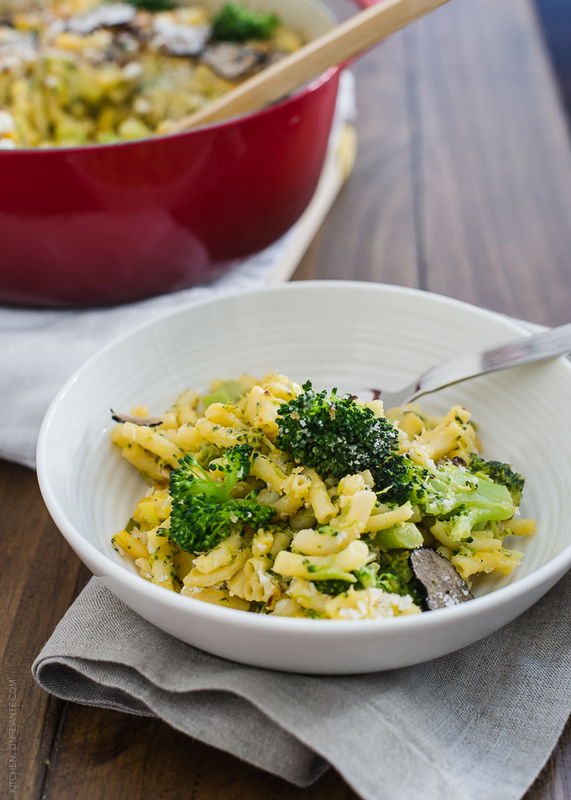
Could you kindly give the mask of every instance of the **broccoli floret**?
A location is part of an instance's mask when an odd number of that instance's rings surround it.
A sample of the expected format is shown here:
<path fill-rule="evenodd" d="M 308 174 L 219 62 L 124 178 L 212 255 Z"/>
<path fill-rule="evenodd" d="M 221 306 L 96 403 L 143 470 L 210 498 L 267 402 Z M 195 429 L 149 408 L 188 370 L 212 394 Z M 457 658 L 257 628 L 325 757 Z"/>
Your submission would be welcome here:
<path fill-rule="evenodd" d="M 383 530 L 378 531 L 374 536 L 374 540 L 378 547 L 383 550 L 390 550 L 403 548 L 412 549 L 422 546 L 424 542 L 423 536 L 420 530 L 414 523 L 404 521 Z"/>
<path fill-rule="evenodd" d="M 355 570 L 354 573 L 357 579 L 358 588 L 366 589 L 372 587 L 377 588 L 379 587 L 378 576 L 379 567 L 377 563 L 372 563 Z"/>
<path fill-rule="evenodd" d="M 230 2 L 225 4 L 214 18 L 212 24 L 212 37 L 217 40 L 228 41 L 245 41 L 249 39 L 267 39 L 271 37 L 280 20 L 275 14 L 262 12 L 245 8 L 239 4 Z"/>
<path fill-rule="evenodd" d="M 214 403 L 221 403 L 225 404 L 230 403 L 234 405 L 247 395 L 248 391 L 239 381 L 231 380 L 226 382 L 213 392 L 202 397 L 203 405 L 205 409 Z"/>
<path fill-rule="evenodd" d="M 429 516 L 449 522 L 450 538 L 456 541 L 468 539 L 472 530 L 481 530 L 488 522 L 511 519 L 516 509 L 506 487 L 493 481 L 483 473 L 475 475 L 450 461 L 432 471 L 424 470 L 405 456 L 397 456 L 390 459 L 375 472 L 375 489 L 382 486 L 379 496 L 382 502 L 394 502 L 400 505 L 407 501 L 419 507 L 422 516 Z M 378 543 L 383 545 L 383 538 L 389 531 L 380 531 Z M 389 550 L 393 545 L 389 542 L 384 544 Z M 400 546 L 411 546 L 408 542 L 403 542 Z"/>
<path fill-rule="evenodd" d="M 172 0 L 127 0 L 128 3 L 140 9 L 151 12 L 155 12 L 168 11 L 173 9 L 176 7 L 176 3 Z"/>
<path fill-rule="evenodd" d="M 317 590 L 327 595 L 336 596 L 340 594 L 344 594 L 352 586 L 357 587 L 357 584 L 338 579 L 331 579 L 327 580 L 322 580 L 314 581 Z"/>
<path fill-rule="evenodd" d="M 372 587 L 377 587 L 378 583 L 377 580 L 378 564 L 370 564 L 355 570 L 351 574 L 355 576 L 355 581 L 352 582 L 347 580 L 337 579 L 320 580 L 314 581 L 316 588 L 321 592 L 328 595 L 335 596 L 346 593 L 352 585 L 355 590 L 360 590 Z"/>
<path fill-rule="evenodd" d="M 307 608 L 304 612 L 305 616 L 310 618 L 317 619 L 327 619 L 328 615 L 322 612 L 318 612 L 316 609 Z"/>
<path fill-rule="evenodd" d="M 427 496 L 426 484 L 430 479 L 431 473 L 413 462 L 407 454 L 397 454 L 392 456 L 376 468 L 371 471 L 375 482 L 375 489 L 382 503 L 402 505 L 409 501 L 416 506 Z"/>
<path fill-rule="evenodd" d="M 476 454 L 472 454 L 468 469 L 475 474 L 481 473 L 487 476 L 496 483 L 505 486 L 508 490 L 512 498 L 514 505 L 519 505 L 521 501 L 521 496 L 525 481 L 523 477 L 518 473 L 508 464 L 497 461 L 487 461 L 483 459 Z"/>
<path fill-rule="evenodd" d="M 511 519 L 515 511 L 515 506 L 506 487 L 493 481 L 484 474 L 475 475 L 451 463 L 438 467 L 428 484 L 426 498 L 419 504 L 423 513 L 433 516 L 440 520 L 452 521 L 449 537 L 455 541 L 461 541 L 469 538 L 471 530 L 482 529 L 487 522 Z"/>
<path fill-rule="evenodd" d="M 422 606 L 422 597 L 417 580 L 414 575 L 409 563 L 410 550 L 394 550 L 386 553 L 380 553 L 379 558 L 380 569 L 376 577 L 378 587 L 389 593 L 397 594 L 401 596 L 410 595 L 415 604 Z"/>
<path fill-rule="evenodd" d="M 311 381 L 307 381 L 303 386 L 303 392 L 297 397 L 279 407 L 276 421 L 279 431 L 276 441 L 278 447 L 292 454 L 296 462 L 315 469 L 323 477 L 332 476 L 337 479 L 366 470 L 372 470 L 391 455 L 398 447 L 398 432 L 386 418 L 377 418 L 372 410 L 355 402 L 354 398 L 349 395 L 338 397 L 335 388 L 328 398 L 326 391 L 316 393 L 312 388 Z"/>
<path fill-rule="evenodd" d="M 203 469 L 207 469 L 212 461 L 222 456 L 224 450 L 213 443 L 204 440 L 201 444 L 195 456 L 197 462 Z"/>
<path fill-rule="evenodd" d="M 440 520 L 453 521 L 451 538 L 458 541 L 468 538 L 472 530 L 482 528 L 487 522 L 511 519 L 515 511 L 515 504 L 507 488 L 500 482 L 495 482 L 480 470 L 476 475 L 460 466 L 449 462 L 430 471 L 422 468 L 405 455 L 397 455 L 390 458 L 373 471 L 375 487 L 381 502 L 403 505 L 406 501 L 418 506 L 423 516 L 428 515 Z"/>
<path fill-rule="evenodd" d="M 257 503 L 255 490 L 242 499 L 234 498 L 231 494 L 237 483 L 247 477 L 250 470 L 253 447 L 243 444 L 227 449 L 223 464 L 211 465 L 207 470 L 203 469 L 195 458 L 189 454 L 180 459 L 178 468 L 171 472 L 169 490 L 172 500 L 170 537 L 182 550 L 192 553 L 202 552 L 210 549 L 222 539 L 237 531 L 243 531 L 247 525 L 254 528 L 266 525 L 275 514 L 274 508 Z M 223 472 L 222 480 L 215 480 L 210 474 L 215 471 Z"/>
<path fill-rule="evenodd" d="M 353 572 L 358 582 L 353 583 L 341 580 L 327 580 L 315 582 L 316 588 L 322 593 L 334 596 L 347 592 L 351 586 L 357 590 L 372 588 L 379 588 L 388 593 L 402 595 L 410 595 L 416 604 L 421 604 L 421 595 L 418 588 L 418 583 L 409 565 L 410 550 L 394 550 L 388 553 L 381 553 L 379 557 L 380 566 L 376 563 L 367 565 Z"/>

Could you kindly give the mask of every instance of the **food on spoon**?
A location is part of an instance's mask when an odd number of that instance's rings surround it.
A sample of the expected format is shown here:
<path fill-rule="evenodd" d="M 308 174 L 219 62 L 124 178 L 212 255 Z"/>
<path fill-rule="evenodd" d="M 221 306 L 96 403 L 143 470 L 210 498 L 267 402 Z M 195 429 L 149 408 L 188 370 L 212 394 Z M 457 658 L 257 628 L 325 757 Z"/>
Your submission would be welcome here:
<path fill-rule="evenodd" d="M 160 428 L 141 423 L 148 419 L 148 409 L 139 406 L 112 431 L 112 441 L 151 484 L 126 527 L 112 538 L 116 549 L 135 558 L 142 577 L 175 592 L 212 603 L 265 614 L 347 620 L 400 616 L 472 599 L 467 583 L 476 574 L 495 571 L 508 576 L 524 555 L 503 545 L 506 536 L 533 534 L 535 521 L 518 518 L 523 478 L 505 463 L 484 461 L 478 454 L 479 443 L 467 409 L 456 405 L 443 417 L 426 416 L 416 404 L 385 411 L 379 399 L 364 403 L 354 396 L 315 391 L 309 381 L 301 386 L 274 372 L 260 381 L 245 374 L 235 381 L 215 381 L 204 396 L 188 390 L 160 418 Z"/>
<path fill-rule="evenodd" d="M 98 0 L 54 0 L 48 8 L 38 5 L 0 17 L 0 149 L 65 146 L 124 141 L 168 132 L 173 123 L 229 91 L 240 82 L 302 46 L 302 36 L 283 26 L 275 15 L 249 10 L 235 3 L 227 3 L 212 19 L 201 5 L 182 6 L 167 0 L 133 0 L 129 2 L 103 3 Z"/>

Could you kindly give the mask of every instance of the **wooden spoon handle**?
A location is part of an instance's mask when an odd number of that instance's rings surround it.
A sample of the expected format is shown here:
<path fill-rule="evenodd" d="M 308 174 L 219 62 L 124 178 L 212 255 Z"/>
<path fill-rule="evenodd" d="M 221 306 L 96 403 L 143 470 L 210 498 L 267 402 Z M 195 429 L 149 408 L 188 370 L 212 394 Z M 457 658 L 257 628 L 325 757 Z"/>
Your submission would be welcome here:
<path fill-rule="evenodd" d="M 222 97 L 208 104 L 198 111 L 168 126 L 168 133 L 178 133 L 200 125 L 211 123 L 260 109 L 286 96 L 318 76 L 332 66 L 340 64 L 361 53 L 387 36 L 401 29 L 447 2 L 449 0 L 386 0 L 357 14 L 241 84 Z"/>

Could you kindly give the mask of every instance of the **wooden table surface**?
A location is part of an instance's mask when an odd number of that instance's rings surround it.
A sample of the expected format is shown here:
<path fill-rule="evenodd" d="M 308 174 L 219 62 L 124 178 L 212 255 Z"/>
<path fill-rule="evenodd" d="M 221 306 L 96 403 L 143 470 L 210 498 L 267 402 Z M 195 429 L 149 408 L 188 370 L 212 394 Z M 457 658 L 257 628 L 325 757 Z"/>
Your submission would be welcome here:
<path fill-rule="evenodd" d="M 530 0 L 456 0 L 369 53 L 355 66 L 358 94 L 360 151 L 354 172 L 296 273 L 295 279 L 328 278 L 380 281 L 432 290 L 543 324 L 561 324 L 571 319 L 571 149 L 563 115 Z M 53 628 L 90 576 L 64 541 L 45 512 L 32 471 L 0 461 L 0 506 L 3 510 L 2 537 L 5 555 L 0 564 L 4 611 L 0 637 L 5 698 L 11 680 L 16 681 L 17 791 L 8 793 L 6 745 L 0 797 L 60 800 L 138 800 L 142 798 L 210 800 L 344 800 L 357 797 L 332 769 L 309 789 L 299 789 L 173 731 L 161 722 L 61 702 L 45 694 L 31 679 L 30 665 Z M 571 796 L 571 732 L 569 724 L 550 760 L 526 796 L 526 800 L 568 800 Z M 346 0 L 329 0 L 342 16 L 351 10 Z M 8 729 L 8 704 L 4 702 L 4 737 Z"/>

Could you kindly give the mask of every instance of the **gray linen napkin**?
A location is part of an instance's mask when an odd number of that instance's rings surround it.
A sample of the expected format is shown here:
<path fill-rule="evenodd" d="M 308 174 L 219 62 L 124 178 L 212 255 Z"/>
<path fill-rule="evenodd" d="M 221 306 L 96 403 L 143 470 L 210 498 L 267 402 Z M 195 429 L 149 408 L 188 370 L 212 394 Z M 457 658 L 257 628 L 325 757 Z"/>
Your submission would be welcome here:
<path fill-rule="evenodd" d="M 489 637 L 454 654 L 415 667 L 358 676 L 309 676 L 268 671 L 238 664 L 212 656 L 183 643 L 149 624 L 112 595 L 102 582 L 94 577 L 67 613 L 32 666 L 35 678 L 45 690 L 71 701 L 160 718 L 177 729 L 303 787 L 314 782 L 330 764 L 366 800 L 519 800 L 551 754 L 571 710 L 571 620 L 568 612 L 571 595 L 571 576 L 569 572 L 549 594 L 514 622 Z"/>

